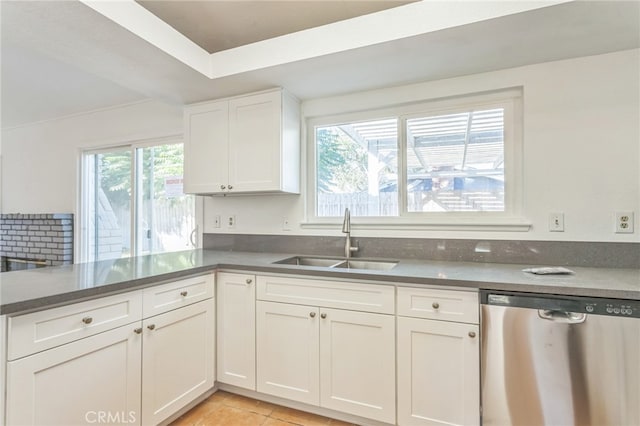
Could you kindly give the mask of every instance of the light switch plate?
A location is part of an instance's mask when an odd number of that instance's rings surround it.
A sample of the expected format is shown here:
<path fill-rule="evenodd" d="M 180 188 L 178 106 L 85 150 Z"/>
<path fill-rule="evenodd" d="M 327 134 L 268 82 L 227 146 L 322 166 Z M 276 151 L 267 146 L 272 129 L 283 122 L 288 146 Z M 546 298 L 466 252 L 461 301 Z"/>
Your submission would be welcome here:
<path fill-rule="evenodd" d="M 557 213 L 550 213 L 549 216 L 549 231 L 552 232 L 564 232 L 564 214 L 560 212 L 555 212 Z"/>

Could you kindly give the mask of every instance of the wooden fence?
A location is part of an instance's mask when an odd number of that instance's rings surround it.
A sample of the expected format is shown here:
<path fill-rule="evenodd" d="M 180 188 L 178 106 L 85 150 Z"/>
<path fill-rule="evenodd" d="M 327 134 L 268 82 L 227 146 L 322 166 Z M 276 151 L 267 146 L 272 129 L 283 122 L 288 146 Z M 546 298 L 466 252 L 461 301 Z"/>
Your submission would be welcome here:
<path fill-rule="evenodd" d="M 504 194 L 503 190 L 489 191 L 457 191 L 414 191 L 409 193 L 407 201 L 409 212 L 434 211 L 504 211 Z M 343 216 L 345 208 L 349 208 L 352 216 L 398 216 L 398 192 L 382 192 L 377 197 L 364 193 L 346 194 L 318 193 L 318 217 L 328 217 Z"/>

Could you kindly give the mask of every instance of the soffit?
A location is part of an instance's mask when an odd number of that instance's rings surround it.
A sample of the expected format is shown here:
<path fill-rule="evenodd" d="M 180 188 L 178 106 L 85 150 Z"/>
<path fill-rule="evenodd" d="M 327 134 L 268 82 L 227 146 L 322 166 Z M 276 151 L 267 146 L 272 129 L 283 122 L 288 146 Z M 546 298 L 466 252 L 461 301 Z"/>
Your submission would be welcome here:
<path fill-rule="evenodd" d="M 303 100 L 392 86 L 454 77 L 544 62 L 640 48 L 640 1 L 575 1 L 394 40 L 231 74 L 218 78 L 209 78 L 78 1 L 2 1 L 2 122 L 3 127 L 56 117 L 143 98 L 152 98 L 180 105 L 282 86 Z M 19 51 L 4 51 L 8 43 L 18 47 Z M 40 54 L 47 59 L 22 58 Z M 16 112 L 10 121 L 8 112 Z"/>

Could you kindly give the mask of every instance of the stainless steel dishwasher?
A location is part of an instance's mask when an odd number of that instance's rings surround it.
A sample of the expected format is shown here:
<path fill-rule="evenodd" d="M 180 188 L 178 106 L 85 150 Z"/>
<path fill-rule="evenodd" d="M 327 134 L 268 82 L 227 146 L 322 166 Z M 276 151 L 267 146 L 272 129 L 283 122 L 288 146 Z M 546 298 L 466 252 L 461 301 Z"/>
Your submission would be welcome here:
<path fill-rule="evenodd" d="M 481 291 L 481 369 L 482 425 L 487 426 L 529 425 L 567 426 L 571 425 L 614 426 L 640 426 L 640 301 L 517 293 Z"/>

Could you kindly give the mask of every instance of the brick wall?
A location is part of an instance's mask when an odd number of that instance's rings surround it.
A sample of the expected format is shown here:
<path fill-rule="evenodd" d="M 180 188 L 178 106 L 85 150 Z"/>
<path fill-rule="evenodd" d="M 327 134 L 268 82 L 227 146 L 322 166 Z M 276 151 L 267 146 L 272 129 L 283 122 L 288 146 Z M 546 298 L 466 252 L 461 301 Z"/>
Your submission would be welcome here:
<path fill-rule="evenodd" d="M 22 259 L 46 261 L 47 266 L 61 265 L 73 263 L 73 214 L 0 214 L 0 256 Z"/>

